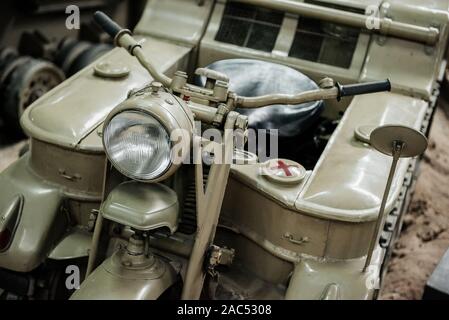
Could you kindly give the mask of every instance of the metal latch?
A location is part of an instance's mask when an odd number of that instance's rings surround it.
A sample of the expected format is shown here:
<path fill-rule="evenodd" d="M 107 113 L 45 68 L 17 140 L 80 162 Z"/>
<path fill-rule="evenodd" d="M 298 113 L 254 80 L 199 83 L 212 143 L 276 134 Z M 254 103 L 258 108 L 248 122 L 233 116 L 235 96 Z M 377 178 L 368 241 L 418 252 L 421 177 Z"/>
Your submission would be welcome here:
<path fill-rule="evenodd" d="M 300 237 L 299 239 L 295 239 L 291 233 L 287 232 L 284 234 L 284 238 L 285 238 L 292 243 L 299 245 L 301 245 L 305 243 L 309 242 L 309 238 L 307 237 Z"/>
<path fill-rule="evenodd" d="M 73 175 L 71 175 L 67 174 L 65 169 L 59 169 L 58 171 L 60 176 L 61 176 L 66 179 L 70 181 L 74 181 L 79 180 L 81 179 L 81 175 L 77 173 Z"/>

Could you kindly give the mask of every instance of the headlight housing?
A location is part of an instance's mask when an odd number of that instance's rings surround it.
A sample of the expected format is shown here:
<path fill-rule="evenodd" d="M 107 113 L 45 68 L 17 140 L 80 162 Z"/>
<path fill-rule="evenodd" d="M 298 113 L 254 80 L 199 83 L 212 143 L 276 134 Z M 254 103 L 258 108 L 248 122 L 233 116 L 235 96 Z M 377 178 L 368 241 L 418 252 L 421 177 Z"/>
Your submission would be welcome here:
<path fill-rule="evenodd" d="M 132 97 L 114 109 L 105 121 L 103 133 L 103 144 L 108 158 L 117 170 L 128 177 L 137 180 L 148 182 L 155 182 L 166 178 L 174 172 L 179 165 L 179 155 L 176 155 L 178 160 L 174 162 L 174 149 L 177 153 L 181 148 L 186 156 L 190 147 L 190 141 L 193 128 L 193 118 L 191 112 L 183 101 L 167 93 L 161 93 Z M 171 133 L 176 130 L 177 135 L 181 134 L 182 138 L 172 141 Z M 181 147 L 173 147 L 180 142 Z"/>
<path fill-rule="evenodd" d="M 170 165 L 170 154 L 171 146 L 170 135 L 161 123 L 151 115 L 138 111 L 124 111 L 112 118 L 104 132 L 104 141 L 110 160 L 115 167 L 120 169 L 126 175 L 135 179 L 150 180 L 158 177 L 165 172 Z"/>

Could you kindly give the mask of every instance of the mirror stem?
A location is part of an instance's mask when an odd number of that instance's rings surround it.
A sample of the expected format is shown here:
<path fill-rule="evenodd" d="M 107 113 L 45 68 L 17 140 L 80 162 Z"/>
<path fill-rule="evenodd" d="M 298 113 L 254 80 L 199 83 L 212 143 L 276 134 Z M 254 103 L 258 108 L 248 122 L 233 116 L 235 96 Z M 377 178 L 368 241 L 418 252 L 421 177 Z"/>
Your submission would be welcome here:
<path fill-rule="evenodd" d="M 396 168 L 400 156 L 405 144 L 401 141 L 393 141 L 392 152 L 393 158 L 387 182 L 380 207 L 378 216 L 372 238 L 370 244 L 365 264 L 362 271 L 365 272 L 371 261 L 374 250 L 379 238 L 379 234 L 380 228 L 384 219 L 384 213 L 389 193 Z"/>

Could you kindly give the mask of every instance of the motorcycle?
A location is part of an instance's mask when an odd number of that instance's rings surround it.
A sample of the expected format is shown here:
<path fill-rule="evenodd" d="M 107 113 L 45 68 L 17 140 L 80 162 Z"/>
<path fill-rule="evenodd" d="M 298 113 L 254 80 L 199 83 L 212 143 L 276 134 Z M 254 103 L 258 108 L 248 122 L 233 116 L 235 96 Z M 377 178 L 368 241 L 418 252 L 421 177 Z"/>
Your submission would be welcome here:
<path fill-rule="evenodd" d="M 185 299 L 198 299 L 206 294 L 210 298 L 216 298 L 216 292 L 211 288 L 217 287 L 220 280 L 218 268 L 232 264 L 236 251 L 229 246 L 215 245 L 215 239 L 230 171 L 237 154 L 247 155 L 242 165 L 252 156 L 241 149 L 235 149 L 235 140 L 245 137 L 248 127 L 248 117 L 235 112 L 236 108 L 244 109 L 259 108 L 277 104 L 294 105 L 328 99 L 341 99 L 342 97 L 390 90 L 389 80 L 368 83 L 343 86 L 326 78 L 319 89 L 291 95 L 277 94 L 255 97 L 241 97 L 227 88 L 227 76 L 216 71 L 204 69 L 198 72 L 206 78 L 205 86 L 201 87 L 188 83 L 186 74 L 178 71 L 172 79 L 159 72 L 146 58 L 138 41 L 133 38 L 131 32 L 122 28 L 101 12 L 97 12 L 94 19 L 114 40 L 117 46 L 124 48 L 141 63 L 154 80 L 151 84 L 130 94 L 127 100 L 120 104 L 109 114 L 104 123 L 102 136 L 104 148 L 107 155 L 103 186 L 103 200 L 96 220 L 85 280 L 71 299 L 157 299 L 164 295 L 176 298 L 176 289 L 181 289 L 180 298 Z M 194 197 L 197 228 L 193 236 L 188 239 L 179 239 L 177 234 L 182 208 L 178 200 L 182 191 L 182 181 L 194 179 Z M 201 134 L 201 128 L 195 128 L 194 120 L 226 132 L 221 142 L 206 140 Z M 203 159 L 206 153 L 211 162 L 207 169 Z M 174 143 L 173 132 L 179 139 Z M 234 130 L 239 130 L 239 135 L 233 135 Z M 297 179 L 298 175 L 292 175 L 292 180 Z M 205 281 L 209 290 L 205 290 Z"/>

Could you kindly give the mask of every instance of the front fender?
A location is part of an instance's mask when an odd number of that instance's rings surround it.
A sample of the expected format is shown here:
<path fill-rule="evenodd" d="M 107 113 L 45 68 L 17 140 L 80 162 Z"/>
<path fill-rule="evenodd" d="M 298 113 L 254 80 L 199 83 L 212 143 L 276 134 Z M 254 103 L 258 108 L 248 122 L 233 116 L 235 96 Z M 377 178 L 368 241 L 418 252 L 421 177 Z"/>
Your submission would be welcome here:
<path fill-rule="evenodd" d="M 7 249 L 0 253 L 0 268 L 20 272 L 28 272 L 34 269 L 44 261 L 55 244 L 62 236 L 67 226 L 67 219 L 65 215 L 60 212 L 62 199 L 62 195 L 58 188 L 46 182 L 35 174 L 28 166 L 29 156 L 29 152 L 0 174 L 0 216 L 2 216 L 2 211 L 9 207 L 14 200 L 19 196 L 23 197 L 23 205 L 17 226 L 13 235 L 12 241 Z"/>
<path fill-rule="evenodd" d="M 121 249 L 106 260 L 89 275 L 71 297 L 70 300 L 156 300 L 169 288 L 179 280 L 179 272 L 175 270 L 173 266 L 166 261 L 156 257 L 154 264 L 147 268 L 141 269 L 129 269 L 121 264 L 121 254 L 123 254 L 123 249 Z"/>
<path fill-rule="evenodd" d="M 375 299 L 377 290 L 379 289 L 380 277 L 380 267 L 382 259 L 382 250 L 379 246 L 375 251 L 370 265 L 364 273 L 362 270 L 365 262 L 366 256 L 354 259 L 342 260 L 333 260 L 319 259 L 312 257 L 302 259 L 295 266 L 286 294 L 285 298 L 289 300 L 366 300 Z"/>

